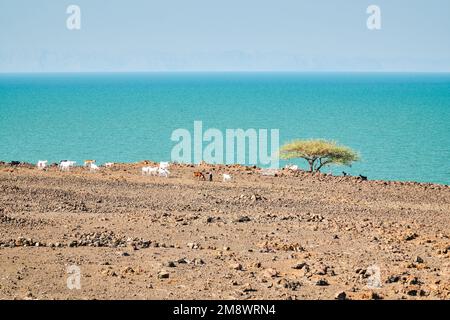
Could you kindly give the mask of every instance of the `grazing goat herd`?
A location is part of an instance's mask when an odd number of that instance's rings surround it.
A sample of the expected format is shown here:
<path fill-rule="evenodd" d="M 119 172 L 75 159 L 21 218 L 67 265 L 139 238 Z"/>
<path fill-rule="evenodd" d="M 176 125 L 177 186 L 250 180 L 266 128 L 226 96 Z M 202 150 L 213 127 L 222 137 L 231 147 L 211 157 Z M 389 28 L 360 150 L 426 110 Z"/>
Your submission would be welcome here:
<path fill-rule="evenodd" d="M 65 160 L 61 160 L 58 166 L 61 171 L 69 171 L 71 167 L 75 167 L 76 161 Z M 89 168 L 91 172 L 95 172 L 101 168 L 96 164 L 96 160 L 85 160 L 84 163 L 84 167 Z M 36 165 L 38 169 L 42 170 L 46 168 L 47 166 L 48 161 L 46 160 L 39 160 Z M 103 165 L 105 167 L 111 167 L 115 164 L 111 162 L 108 162 Z"/>
<path fill-rule="evenodd" d="M 148 166 L 141 167 L 141 172 L 143 176 L 150 176 L 169 177 L 170 173 L 169 168 L 171 163 L 167 162 L 160 162 L 158 166 L 154 167 Z M 107 162 L 100 166 L 96 165 L 96 160 L 84 160 L 84 167 L 89 169 L 91 173 L 98 171 L 101 167 L 108 168 L 115 166 L 113 162 Z M 213 181 L 213 172 L 208 172 L 194 171 L 193 177 L 199 180 L 206 181 Z M 53 164 L 52 166 L 57 166 L 62 171 L 70 171 L 70 168 L 75 167 L 76 161 L 65 160 L 61 160 L 59 164 Z M 261 169 L 261 176 L 278 176 L 278 169 L 267 168 L 265 169 Z M 44 170 L 47 166 L 48 160 L 39 160 L 36 165 L 37 169 Z M 227 173 L 219 173 L 222 177 L 222 182 L 227 182 L 232 181 L 232 176 Z M 296 165 L 286 165 L 285 168 L 291 171 L 300 171 L 299 167 Z M 11 161 L 10 166 L 17 166 L 22 163 L 18 161 Z M 364 181 L 368 180 L 367 176 L 359 175 L 359 178 Z M 342 173 L 344 177 L 349 175 L 343 171 Z M 198 165 L 201 166 L 203 162 Z"/>
<path fill-rule="evenodd" d="M 142 170 L 142 175 L 152 175 L 156 176 L 156 175 L 164 177 L 168 177 L 170 175 L 170 171 L 168 169 L 170 165 L 168 162 L 160 162 L 159 167 L 153 167 L 147 166 L 149 167 L 144 167 L 140 170 Z"/>
<path fill-rule="evenodd" d="M 169 177 L 170 173 L 169 168 L 171 163 L 167 162 L 160 162 L 158 167 L 145 166 L 141 168 L 141 172 L 143 176 L 150 176 Z M 96 165 L 96 160 L 84 160 L 84 167 L 89 169 L 91 173 L 98 171 L 102 167 L 109 168 L 114 166 L 114 162 L 109 162 L 105 163 L 101 166 Z M 70 171 L 70 167 L 71 168 L 75 167 L 76 161 L 65 160 L 61 160 L 57 166 L 62 171 Z M 194 173 L 194 177 L 200 180 L 206 181 L 206 176 L 208 176 L 208 180 L 211 181 L 213 180 L 213 176 L 212 172 L 205 173 L 197 171 Z M 39 160 L 35 166 L 40 170 L 44 170 L 47 166 L 48 160 Z M 224 182 L 232 181 L 232 175 L 223 172 L 222 176 Z M 17 165 L 21 163 L 19 162 L 17 164 L 15 163 L 12 165 Z"/>

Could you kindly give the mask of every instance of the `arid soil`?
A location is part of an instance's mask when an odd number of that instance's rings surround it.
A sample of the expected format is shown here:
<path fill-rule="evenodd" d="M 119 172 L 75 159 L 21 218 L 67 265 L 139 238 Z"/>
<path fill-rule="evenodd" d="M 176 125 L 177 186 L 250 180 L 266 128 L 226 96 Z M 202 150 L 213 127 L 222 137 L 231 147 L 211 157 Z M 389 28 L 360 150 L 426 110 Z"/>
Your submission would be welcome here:
<path fill-rule="evenodd" d="M 337 177 L 282 170 L 278 176 L 262 176 L 259 169 L 236 166 L 197 167 L 185 165 L 171 165 L 171 177 L 142 176 L 140 170 L 144 163 L 116 165 L 94 173 L 84 168 L 75 168 L 68 172 L 61 172 L 55 167 L 42 171 L 30 166 L 0 166 L 0 298 L 7 299 L 344 299 L 450 299 L 450 187 L 441 185 L 361 180 L 353 177 Z M 67 287 L 67 278 L 77 276 L 66 272 L 69 266 L 79 267 L 81 289 Z M 195 170 L 213 171 L 213 181 L 200 181 L 192 176 Z M 230 173 L 232 181 L 223 182 L 220 172 Z"/>

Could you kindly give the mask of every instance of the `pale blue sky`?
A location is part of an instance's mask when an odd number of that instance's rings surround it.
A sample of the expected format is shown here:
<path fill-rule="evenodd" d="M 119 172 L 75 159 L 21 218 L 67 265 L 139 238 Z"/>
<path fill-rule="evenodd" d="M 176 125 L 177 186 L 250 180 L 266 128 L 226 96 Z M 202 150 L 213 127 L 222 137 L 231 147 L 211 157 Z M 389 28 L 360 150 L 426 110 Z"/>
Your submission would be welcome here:
<path fill-rule="evenodd" d="M 431 71 L 450 72 L 450 0 L 220 0 L 0 0 L 0 72 L 44 72 L 159 71 Z M 66 7 L 71 4 L 80 5 L 82 14 L 82 28 L 78 31 L 69 31 L 66 27 Z M 382 30 L 371 31 L 366 28 L 366 8 L 372 4 L 380 5 L 382 15 Z"/>

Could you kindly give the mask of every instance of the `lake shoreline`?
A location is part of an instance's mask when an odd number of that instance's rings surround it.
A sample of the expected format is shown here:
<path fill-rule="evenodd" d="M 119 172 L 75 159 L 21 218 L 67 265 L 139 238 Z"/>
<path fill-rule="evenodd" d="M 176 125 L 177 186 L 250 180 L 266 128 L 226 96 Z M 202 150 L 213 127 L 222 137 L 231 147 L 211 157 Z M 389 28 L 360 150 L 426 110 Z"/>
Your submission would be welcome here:
<path fill-rule="evenodd" d="M 441 186 L 450 188 L 450 184 L 441 183 L 414 181 L 405 181 L 381 179 L 368 179 L 363 181 L 361 177 L 348 174 L 346 176 L 342 175 L 335 175 L 330 173 L 318 172 L 312 173 L 306 170 L 300 168 L 295 171 L 289 169 L 285 167 L 277 169 L 265 168 L 253 165 L 229 164 L 204 164 L 203 166 L 198 164 L 173 163 L 171 164 L 179 167 L 194 168 L 205 171 L 205 168 L 209 168 L 212 170 L 219 170 L 226 171 L 228 168 L 234 170 L 238 169 L 246 171 L 253 171 L 261 173 L 265 170 L 274 170 L 281 174 L 289 172 L 295 172 L 297 176 L 302 175 L 325 178 L 349 180 L 353 180 L 359 182 L 372 183 L 388 185 L 408 185 L 431 186 Z M 158 166 L 159 162 L 147 160 L 136 162 L 120 162 L 114 163 L 115 167 L 125 167 L 136 168 L 139 174 L 139 169 L 145 166 Z M 20 168 L 37 169 L 35 164 L 27 162 L 22 162 L 18 165 L 12 165 L 11 162 L 1 161 L 0 159 L 0 168 Z M 50 163 L 45 170 L 57 168 L 58 163 Z M 74 169 L 87 169 L 81 164 L 76 164 Z M 104 168 L 103 165 L 99 164 L 99 168 Z"/>

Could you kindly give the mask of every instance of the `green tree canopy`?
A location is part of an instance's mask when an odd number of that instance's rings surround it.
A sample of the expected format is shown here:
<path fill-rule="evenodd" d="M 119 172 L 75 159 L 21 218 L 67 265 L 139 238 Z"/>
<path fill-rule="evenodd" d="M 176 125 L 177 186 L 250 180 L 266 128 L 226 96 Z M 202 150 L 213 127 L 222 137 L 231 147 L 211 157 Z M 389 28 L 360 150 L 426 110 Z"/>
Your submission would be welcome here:
<path fill-rule="evenodd" d="M 352 162 L 357 161 L 360 159 L 358 154 L 350 148 L 345 146 L 339 145 L 334 141 L 330 141 L 319 139 L 315 140 L 295 140 L 282 146 L 280 150 L 280 157 L 284 159 L 301 158 L 306 160 L 310 167 L 310 172 L 319 172 L 324 166 L 333 164 L 351 166 Z"/>

